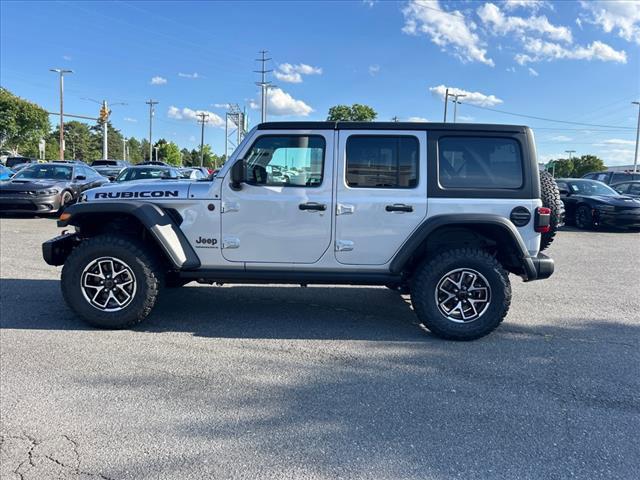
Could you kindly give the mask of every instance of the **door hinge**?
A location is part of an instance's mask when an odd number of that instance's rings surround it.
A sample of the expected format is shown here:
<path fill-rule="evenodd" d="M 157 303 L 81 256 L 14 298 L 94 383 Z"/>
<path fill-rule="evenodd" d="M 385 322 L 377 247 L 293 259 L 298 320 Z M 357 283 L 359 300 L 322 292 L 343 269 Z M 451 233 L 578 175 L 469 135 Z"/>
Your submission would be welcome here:
<path fill-rule="evenodd" d="M 235 249 L 239 248 L 240 244 L 240 239 L 237 237 L 224 237 L 222 243 L 222 248 L 225 249 Z"/>
<path fill-rule="evenodd" d="M 335 246 L 335 250 L 338 251 L 352 251 L 354 247 L 354 242 L 349 240 L 337 240 Z"/>
<path fill-rule="evenodd" d="M 221 213 L 223 213 L 239 211 L 239 206 L 238 202 L 222 202 L 221 209 Z"/>
<path fill-rule="evenodd" d="M 338 203 L 336 209 L 336 215 L 343 215 L 352 214 L 355 210 L 355 206 L 350 204 L 344 204 Z"/>

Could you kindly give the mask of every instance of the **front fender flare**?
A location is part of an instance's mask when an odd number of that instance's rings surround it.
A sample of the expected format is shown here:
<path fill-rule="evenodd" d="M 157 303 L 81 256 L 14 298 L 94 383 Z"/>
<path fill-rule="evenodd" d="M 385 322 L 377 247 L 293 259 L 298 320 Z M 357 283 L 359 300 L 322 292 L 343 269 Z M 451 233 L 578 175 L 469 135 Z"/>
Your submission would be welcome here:
<path fill-rule="evenodd" d="M 73 226 L 79 226 L 93 215 L 100 214 L 121 214 L 133 216 L 144 226 L 157 242 L 160 247 L 170 260 L 175 268 L 182 270 L 198 269 L 201 264 L 198 257 L 179 226 L 169 214 L 157 205 L 151 203 L 127 201 L 128 202 L 113 202 L 77 203 L 67 208 L 64 213 L 69 215 L 66 219 L 58 221 L 58 227 Z"/>

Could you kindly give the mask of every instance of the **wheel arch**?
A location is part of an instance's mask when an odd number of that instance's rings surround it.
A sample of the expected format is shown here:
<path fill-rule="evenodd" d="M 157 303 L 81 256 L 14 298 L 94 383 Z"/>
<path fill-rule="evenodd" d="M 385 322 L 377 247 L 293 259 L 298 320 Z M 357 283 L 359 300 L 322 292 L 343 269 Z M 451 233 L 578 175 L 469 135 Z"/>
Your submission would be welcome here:
<path fill-rule="evenodd" d="M 150 239 L 152 243 L 174 269 L 183 270 L 195 269 L 200 267 L 200 260 L 179 227 L 182 220 L 176 210 L 164 209 L 154 204 L 139 202 L 99 202 L 74 204 L 65 210 L 66 218 L 58 221 L 58 227 L 75 226 L 81 238 L 94 236 L 103 233 L 111 233 L 115 230 L 134 235 L 139 238 Z"/>
<path fill-rule="evenodd" d="M 390 267 L 392 273 L 411 273 L 424 259 L 446 249 L 472 246 L 476 247 L 480 246 L 495 253 L 498 260 L 512 273 L 530 276 L 535 269 L 532 263 L 526 246 L 516 228 L 513 224 L 504 218 L 496 215 L 482 214 L 448 214 L 435 216 L 428 219 L 420 226 L 404 244 L 392 260 Z"/>

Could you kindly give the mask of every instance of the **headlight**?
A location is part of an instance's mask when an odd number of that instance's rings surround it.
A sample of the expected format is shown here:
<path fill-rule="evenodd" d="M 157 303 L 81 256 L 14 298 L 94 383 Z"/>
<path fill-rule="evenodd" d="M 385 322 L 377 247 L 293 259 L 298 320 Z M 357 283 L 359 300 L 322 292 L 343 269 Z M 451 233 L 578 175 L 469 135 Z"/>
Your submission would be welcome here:
<path fill-rule="evenodd" d="M 60 190 L 56 189 L 50 189 L 46 190 L 41 190 L 36 193 L 39 195 L 54 195 L 60 193 Z"/>
<path fill-rule="evenodd" d="M 615 207 L 610 205 L 606 205 L 602 204 L 604 205 L 596 205 L 595 208 L 600 211 L 606 212 L 610 212 L 615 211 Z"/>

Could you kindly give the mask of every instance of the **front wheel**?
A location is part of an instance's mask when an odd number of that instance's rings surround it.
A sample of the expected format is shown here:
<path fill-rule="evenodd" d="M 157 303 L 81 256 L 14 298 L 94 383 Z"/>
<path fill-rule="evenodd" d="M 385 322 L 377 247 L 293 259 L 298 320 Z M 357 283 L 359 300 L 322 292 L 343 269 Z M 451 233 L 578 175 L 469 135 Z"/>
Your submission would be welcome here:
<path fill-rule="evenodd" d="M 511 300 L 511 287 L 507 273 L 493 256 L 483 250 L 471 248 L 463 248 L 444 252 L 425 262 L 416 272 L 411 287 L 411 296 L 413 307 L 421 323 L 435 335 L 445 339 L 460 340 L 472 340 L 485 336 L 497 328 L 507 314 Z"/>
<path fill-rule="evenodd" d="M 585 205 L 582 205 L 577 208 L 575 215 L 575 223 L 576 227 L 585 230 L 590 230 L 594 228 L 593 216 L 591 208 Z"/>
<path fill-rule="evenodd" d="M 101 235 L 84 240 L 69 256 L 62 269 L 61 286 L 64 299 L 70 308 L 91 325 L 103 328 L 126 328 L 134 325 L 146 318 L 154 306 L 162 280 L 162 271 L 156 258 L 145 251 L 144 245 L 134 239 L 118 235 Z"/>

